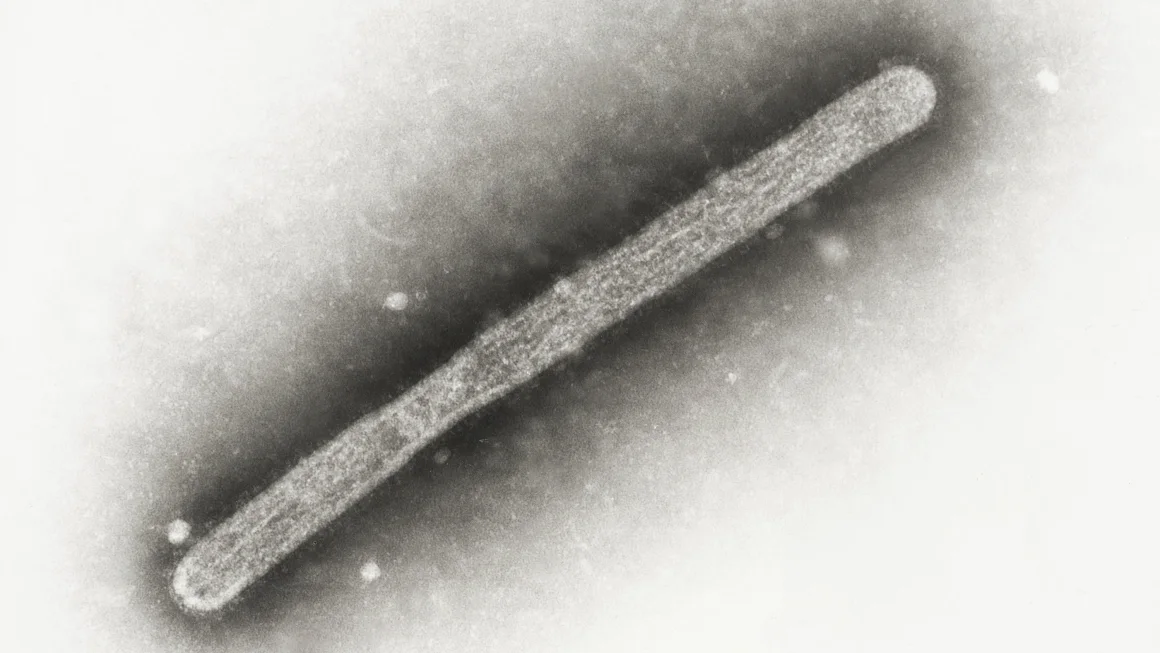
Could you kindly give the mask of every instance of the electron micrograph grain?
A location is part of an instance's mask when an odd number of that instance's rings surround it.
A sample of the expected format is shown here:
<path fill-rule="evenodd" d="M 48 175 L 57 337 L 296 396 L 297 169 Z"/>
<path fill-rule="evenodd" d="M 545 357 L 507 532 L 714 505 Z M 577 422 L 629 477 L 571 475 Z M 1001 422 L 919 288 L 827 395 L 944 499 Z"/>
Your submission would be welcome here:
<path fill-rule="evenodd" d="M 210 613 L 221 609 L 308 539 L 403 466 L 414 455 L 468 415 L 502 397 L 568 357 L 647 302 L 668 291 L 730 249 L 765 230 L 774 219 L 873 154 L 924 125 L 936 104 L 936 88 L 930 77 L 914 67 L 900 66 L 888 69 L 828 105 L 783 138 L 739 166 L 724 173 L 631 238 L 560 282 L 510 317 L 484 331 L 437 370 L 384 407 L 362 418 L 298 465 L 190 548 L 174 572 L 171 589 L 179 605 L 194 613 Z M 175 522 L 167 531 L 170 542 L 185 542 L 190 526 Z M 839 258 L 848 255 L 841 242 L 818 245 L 828 257 Z M 392 311 L 405 311 L 409 297 L 395 292 L 385 306 Z M 373 560 L 365 565 L 360 575 L 367 582 L 378 580 L 381 570 Z"/>

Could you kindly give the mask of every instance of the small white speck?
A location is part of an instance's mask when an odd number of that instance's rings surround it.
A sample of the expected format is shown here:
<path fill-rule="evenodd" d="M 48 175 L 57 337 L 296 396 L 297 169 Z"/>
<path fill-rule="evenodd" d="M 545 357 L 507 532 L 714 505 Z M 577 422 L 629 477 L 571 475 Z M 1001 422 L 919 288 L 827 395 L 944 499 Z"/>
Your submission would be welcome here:
<path fill-rule="evenodd" d="M 451 456 L 450 451 L 446 448 L 441 448 L 434 453 L 433 460 L 437 465 L 442 465 L 448 461 Z"/>
<path fill-rule="evenodd" d="M 834 266 L 838 266 L 846 262 L 850 256 L 850 248 L 845 238 L 839 235 L 833 234 L 829 234 L 817 237 L 814 244 L 818 255 L 827 265 Z"/>
<path fill-rule="evenodd" d="M 373 582 L 381 576 L 381 570 L 378 564 L 374 561 L 365 562 L 360 569 L 360 575 L 363 580 L 368 583 Z"/>
<path fill-rule="evenodd" d="M 190 327 L 185 330 L 185 334 L 191 339 L 197 342 L 202 342 L 213 336 L 213 332 L 209 327 L 200 325 Z"/>
<path fill-rule="evenodd" d="M 727 382 L 731 385 L 736 383 L 738 379 L 738 375 L 733 372 L 729 372 L 726 377 Z"/>
<path fill-rule="evenodd" d="M 168 541 L 173 545 L 180 545 L 185 543 L 191 535 L 191 527 L 189 523 L 181 519 L 176 519 L 168 524 L 166 534 Z"/>
<path fill-rule="evenodd" d="M 762 235 L 769 240 L 775 240 L 784 233 L 785 227 L 781 224 L 777 222 L 773 222 L 762 230 Z"/>
<path fill-rule="evenodd" d="M 394 292 L 387 297 L 384 303 L 384 307 L 393 311 L 401 311 L 405 309 L 409 302 L 409 298 L 405 293 L 399 292 Z"/>
<path fill-rule="evenodd" d="M 1060 79 L 1054 72 L 1048 69 L 1044 68 L 1037 73 L 1036 80 L 1039 86 L 1045 93 L 1054 94 L 1060 90 Z"/>
<path fill-rule="evenodd" d="M 834 295 L 832 294 L 828 294 L 823 297 L 825 302 L 832 302 L 834 299 Z"/>

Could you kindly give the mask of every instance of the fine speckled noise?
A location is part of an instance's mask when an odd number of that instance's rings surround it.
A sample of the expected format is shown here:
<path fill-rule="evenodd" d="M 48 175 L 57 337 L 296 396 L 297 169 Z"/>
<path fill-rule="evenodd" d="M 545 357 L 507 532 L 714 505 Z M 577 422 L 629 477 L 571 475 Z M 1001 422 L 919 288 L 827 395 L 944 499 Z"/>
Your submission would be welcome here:
<path fill-rule="evenodd" d="M 901 65 L 885 71 L 831 103 L 785 137 L 737 167 L 726 172 L 634 236 L 560 282 L 518 312 L 480 334 L 442 366 L 392 402 L 358 421 L 288 472 L 191 548 L 174 572 L 171 588 L 178 603 L 189 612 L 210 613 L 223 607 L 285 557 L 405 464 L 413 455 L 461 419 L 525 383 L 572 353 L 646 302 L 667 291 L 729 249 L 756 234 L 772 220 L 872 154 L 925 124 L 935 106 L 936 92 L 932 79 L 916 68 Z"/>

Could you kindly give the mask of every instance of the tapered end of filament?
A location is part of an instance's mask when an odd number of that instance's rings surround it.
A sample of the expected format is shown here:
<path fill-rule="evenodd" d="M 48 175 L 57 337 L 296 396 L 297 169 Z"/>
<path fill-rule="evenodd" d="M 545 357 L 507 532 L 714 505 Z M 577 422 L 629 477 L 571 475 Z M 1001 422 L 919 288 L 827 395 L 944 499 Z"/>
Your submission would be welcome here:
<path fill-rule="evenodd" d="M 925 124 L 930 117 L 937 102 L 937 92 L 935 83 L 929 75 L 918 68 L 908 65 L 900 65 L 888 69 L 879 75 L 872 83 L 876 83 L 884 96 L 890 99 L 883 105 L 890 107 L 896 121 L 900 132 L 909 132 Z"/>
<path fill-rule="evenodd" d="M 237 595 L 244 588 L 240 582 L 238 587 L 215 587 L 213 583 L 203 582 L 206 575 L 205 570 L 201 569 L 197 558 L 186 556 L 174 571 L 171 584 L 171 592 L 178 605 L 189 613 L 206 614 L 218 611 Z"/>

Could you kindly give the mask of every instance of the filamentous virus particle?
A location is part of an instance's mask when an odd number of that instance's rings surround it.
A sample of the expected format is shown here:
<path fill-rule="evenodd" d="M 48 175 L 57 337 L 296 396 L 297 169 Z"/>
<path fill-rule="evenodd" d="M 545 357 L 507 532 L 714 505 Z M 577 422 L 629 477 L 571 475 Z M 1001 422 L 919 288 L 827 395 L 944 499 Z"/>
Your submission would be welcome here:
<path fill-rule="evenodd" d="M 495 401 L 570 356 L 609 327 L 689 277 L 728 250 L 756 235 L 774 219 L 860 162 L 926 123 L 936 103 L 936 89 L 929 76 L 913 67 L 899 66 L 885 71 L 826 106 L 791 133 L 736 168 L 724 172 L 622 244 L 594 260 L 513 315 L 490 326 L 434 372 L 387 405 L 363 417 L 280 478 L 197 543 L 177 566 L 172 579 L 173 596 L 190 612 L 207 613 L 220 609 L 464 417 Z M 408 296 L 395 292 L 386 300 L 386 309 L 403 310 Z M 378 568 L 363 565 L 363 578 Z"/>

